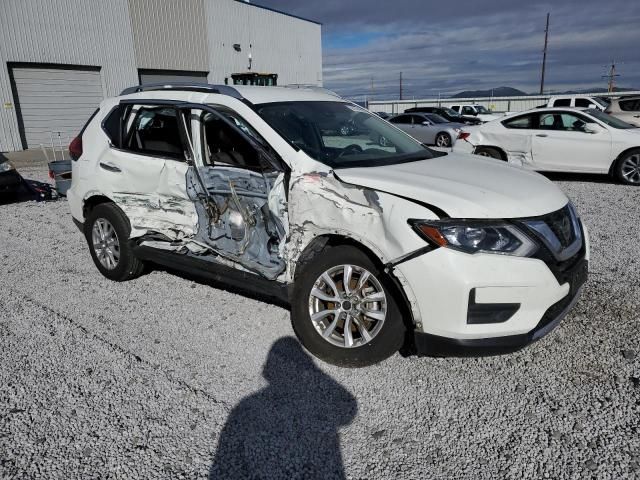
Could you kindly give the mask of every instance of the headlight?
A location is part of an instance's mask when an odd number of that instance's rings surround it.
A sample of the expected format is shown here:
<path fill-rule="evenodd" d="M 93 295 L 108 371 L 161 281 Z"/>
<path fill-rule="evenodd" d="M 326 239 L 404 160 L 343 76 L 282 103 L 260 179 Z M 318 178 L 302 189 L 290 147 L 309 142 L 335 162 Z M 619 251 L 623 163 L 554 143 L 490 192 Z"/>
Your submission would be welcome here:
<path fill-rule="evenodd" d="M 14 166 L 8 161 L 6 161 L 1 163 L 0 164 L 0 173 L 2 172 L 6 172 L 12 170 L 14 170 Z"/>
<path fill-rule="evenodd" d="M 436 222 L 415 220 L 409 222 L 417 233 L 429 242 L 439 246 L 449 248 L 471 254 L 478 253 L 491 253 L 524 257 L 531 256 L 537 249 L 537 244 L 516 227 L 505 223 L 499 223 L 493 224 L 484 222 L 462 221 L 442 221 Z"/>

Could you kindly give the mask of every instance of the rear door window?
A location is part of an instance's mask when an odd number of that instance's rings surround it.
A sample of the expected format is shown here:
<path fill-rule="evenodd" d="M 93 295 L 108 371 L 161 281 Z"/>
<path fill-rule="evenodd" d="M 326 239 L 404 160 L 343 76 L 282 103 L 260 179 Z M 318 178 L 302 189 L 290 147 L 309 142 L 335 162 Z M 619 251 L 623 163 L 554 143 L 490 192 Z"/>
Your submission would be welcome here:
<path fill-rule="evenodd" d="M 640 111 L 640 99 L 632 99 L 630 100 L 623 100 L 619 101 L 620 109 L 623 111 Z"/>
<path fill-rule="evenodd" d="M 596 103 L 589 101 L 588 99 L 584 99 L 580 98 L 575 100 L 575 106 L 581 108 L 590 108 L 591 105 Z"/>
<path fill-rule="evenodd" d="M 131 113 L 133 120 L 128 119 L 125 136 L 122 148 L 129 151 L 152 156 L 165 157 L 184 161 L 184 150 L 178 125 L 178 112 L 175 108 L 166 106 L 134 106 Z"/>
<path fill-rule="evenodd" d="M 412 116 L 410 115 L 401 115 L 399 116 L 394 118 L 390 120 L 392 122 L 390 123 L 399 124 L 411 124 L 412 122 Z"/>
<path fill-rule="evenodd" d="M 556 99 L 553 104 L 554 107 L 570 107 L 571 105 L 571 99 Z"/>

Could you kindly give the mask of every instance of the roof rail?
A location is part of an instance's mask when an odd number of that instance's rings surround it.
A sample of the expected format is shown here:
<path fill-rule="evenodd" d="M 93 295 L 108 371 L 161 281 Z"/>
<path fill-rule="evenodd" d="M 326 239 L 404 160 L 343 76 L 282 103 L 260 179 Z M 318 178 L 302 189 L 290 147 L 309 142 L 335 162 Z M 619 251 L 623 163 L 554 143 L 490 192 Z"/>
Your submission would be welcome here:
<path fill-rule="evenodd" d="M 129 87 L 123 90 L 119 95 L 126 95 L 134 93 L 149 91 L 158 91 L 173 90 L 220 94 L 230 96 L 239 99 L 243 99 L 242 95 L 234 88 L 226 85 L 214 85 L 205 83 L 183 82 L 173 82 L 169 83 L 154 83 Z"/>
<path fill-rule="evenodd" d="M 310 84 L 287 84 L 280 87 L 287 88 L 306 89 L 321 92 L 340 98 L 342 98 L 340 95 L 333 91 L 316 85 Z"/>

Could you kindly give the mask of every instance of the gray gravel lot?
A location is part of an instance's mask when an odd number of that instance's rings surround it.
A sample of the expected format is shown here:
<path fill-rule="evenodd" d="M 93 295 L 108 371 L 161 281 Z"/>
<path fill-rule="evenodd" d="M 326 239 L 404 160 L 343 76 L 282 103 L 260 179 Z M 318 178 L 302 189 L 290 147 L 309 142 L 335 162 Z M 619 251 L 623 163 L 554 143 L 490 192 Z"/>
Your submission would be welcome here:
<path fill-rule="evenodd" d="M 603 177 L 553 177 L 576 204 L 590 230 L 592 245 L 591 277 L 576 308 L 553 333 L 523 351 L 503 356 L 480 358 L 392 358 L 382 364 L 359 370 L 338 369 L 310 359 L 293 339 L 287 310 L 159 270 L 122 285 L 104 279 L 93 265 L 83 239 L 72 223 L 66 202 L 0 204 L 0 478 L 208 478 L 293 478 L 414 479 L 437 478 L 590 478 L 607 479 L 640 478 L 640 190 L 609 183 Z M 22 174 L 43 180 L 42 170 L 24 168 Z"/>

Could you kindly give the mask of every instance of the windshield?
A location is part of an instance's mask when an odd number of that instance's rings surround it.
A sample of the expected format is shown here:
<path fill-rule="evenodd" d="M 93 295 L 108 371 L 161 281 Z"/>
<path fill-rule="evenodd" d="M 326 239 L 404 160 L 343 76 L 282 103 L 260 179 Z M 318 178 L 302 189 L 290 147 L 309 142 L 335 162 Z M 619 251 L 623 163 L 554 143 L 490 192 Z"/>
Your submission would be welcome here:
<path fill-rule="evenodd" d="M 596 109 L 588 109 L 584 111 L 593 117 L 611 127 L 618 129 L 632 129 L 636 127 L 617 118 Z"/>
<path fill-rule="evenodd" d="M 448 115 L 452 117 L 460 118 L 463 116 L 459 114 L 459 113 L 452 109 L 448 108 L 443 108 L 443 112 Z"/>
<path fill-rule="evenodd" d="M 451 123 L 450 122 L 439 115 L 435 114 L 425 114 L 426 117 L 432 122 L 436 124 L 449 123 Z"/>
<path fill-rule="evenodd" d="M 483 106 L 475 106 L 476 109 L 479 114 L 489 114 L 492 112 Z"/>
<path fill-rule="evenodd" d="M 414 161 L 433 157 L 432 152 L 420 143 L 387 122 L 372 114 L 366 110 L 352 104 L 336 101 L 294 101 L 262 104 L 256 106 L 257 113 L 289 143 L 302 150 L 312 158 L 335 168 L 375 166 Z"/>

